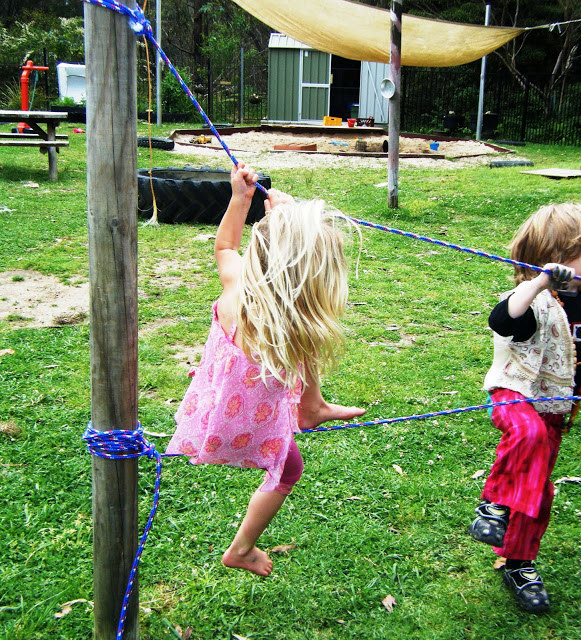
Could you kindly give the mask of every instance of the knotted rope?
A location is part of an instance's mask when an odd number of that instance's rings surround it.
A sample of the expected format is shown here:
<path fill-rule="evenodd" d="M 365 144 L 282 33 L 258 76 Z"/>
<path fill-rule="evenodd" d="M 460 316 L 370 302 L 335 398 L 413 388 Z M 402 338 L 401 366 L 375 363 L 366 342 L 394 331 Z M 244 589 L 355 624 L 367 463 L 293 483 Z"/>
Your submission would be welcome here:
<path fill-rule="evenodd" d="M 119 619 L 116 638 L 122 640 L 129 602 L 139 563 L 158 507 L 162 467 L 162 458 L 167 456 L 156 451 L 155 446 L 146 440 L 140 424 L 136 430 L 115 430 L 99 431 L 92 428 L 89 424 L 83 437 L 91 454 L 111 460 L 120 460 L 145 456 L 156 459 L 156 477 L 153 504 L 132 565 Z M 110 9 L 127 17 L 131 29 L 138 36 L 142 35 L 150 41 L 161 57 L 235 166 L 239 163 L 154 37 L 151 25 L 139 5 L 132 9 L 115 0 L 84 0 L 84 2 Z M 514 404 L 556 401 L 572 401 L 581 400 L 581 396 L 558 397 L 527 399 L 518 399 L 401 417 L 357 423 L 350 423 L 304 430 L 300 433 L 310 433 L 363 427 L 425 419 Z M 465 252 L 475 255 L 547 273 L 552 273 L 540 267 L 434 239 L 428 237 L 365 221 L 351 218 L 354 223 Z M 256 187 L 267 195 L 267 190 L 257 182 Z M 574 278 L 581 279 L 581 275 Z"/>
<path fill-rule="evenodd" d="M 122 605 L 116 636 L 117 640 L 122 640 L 129 602 L 142 553 L 158 507 L 162 468 L 161 454 L 155 450 L 155 446 L 144 438 L 143 430 L 138 422 L 137 430 L 116 430 L 100 431 L 93 429 L 89 423 L 83 437 L 90 453 L 99 457 L 111 460 L 120 460 L 145 456 L 156 459 L 156 479 L 154 487 L 154 493 L 153 504 L 132 565 Z"/>
<path fill-rule="evenodd" d="M 132 565 L 127 586 L 122 605 L 116 636 L 116 640 L 122 640 L 129 602 L 138 567 L 159 503 L 162 466 L 162 457 L 170 457 L 156 451 L 155 446 L 146 440 L 140 424 L 136 430 L 116 430 L 100 431 L 93 429 L 89 423 L 83 437 L 90 453 L 99 457 L 111 460 L 121 460 L 145 456 L 156 459 L 156 479 L 154 489 L 153 504 Z M 302 430 L 302 434 L 356 428 L 425 419 L 456 414 L 514 404 L 557 401 L 572 401 L 581 400 L 581 396 L 557 396 L 553 397 L 524 398 L 427 413 L 358 423 L 352 423 Z"/>

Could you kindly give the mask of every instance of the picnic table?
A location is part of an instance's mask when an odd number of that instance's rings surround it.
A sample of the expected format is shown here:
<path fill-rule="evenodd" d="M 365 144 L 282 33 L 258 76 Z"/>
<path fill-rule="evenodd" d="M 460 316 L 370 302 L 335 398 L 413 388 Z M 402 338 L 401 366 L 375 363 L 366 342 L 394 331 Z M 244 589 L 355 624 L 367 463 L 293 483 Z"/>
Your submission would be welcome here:
<path fill-rule="evenodd" d="M 57 180 L 57 153 L 61 147 L 68 146 L 69 142 L 67 135 L 56 134 L 56 129 L 62 120 L 66 120 L 69 115 L 65 112 L 0 110 L 0 121 L 26 123 L 33 133 L 6 133 L 0 132 L 0 146 L 31 147 L 39 147 L 40 151 L 48 154 L 49 172 L 49 180 Z"/>

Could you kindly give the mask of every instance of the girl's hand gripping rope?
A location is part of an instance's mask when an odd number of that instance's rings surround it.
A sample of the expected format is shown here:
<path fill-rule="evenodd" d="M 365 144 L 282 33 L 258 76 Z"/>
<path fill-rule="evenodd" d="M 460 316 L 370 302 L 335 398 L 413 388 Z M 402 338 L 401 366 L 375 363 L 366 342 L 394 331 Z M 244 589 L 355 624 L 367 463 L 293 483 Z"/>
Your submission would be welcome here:
<path fill-rule="evenodd" d="M 232 199 L 238 202 L 243 206 L 247 205 L 249 210 L 256 188 L 256 184 L 258 180 L 258 174 L 250 167 L 246 166 L 244 162 L 239 162 L 238 165 L 233 166 L 231 173 Z"/>

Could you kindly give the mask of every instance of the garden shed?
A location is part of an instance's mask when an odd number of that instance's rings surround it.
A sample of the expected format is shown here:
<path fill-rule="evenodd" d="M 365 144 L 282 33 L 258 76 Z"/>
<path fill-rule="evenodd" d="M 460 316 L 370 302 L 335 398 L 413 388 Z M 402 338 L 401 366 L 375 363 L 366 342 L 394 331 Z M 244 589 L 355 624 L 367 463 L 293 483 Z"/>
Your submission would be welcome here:
<path fill-rule="evenodd" d="M 321 122 L 326 115 L 345 119 L 352 117 L 368 118 L 372 116 L 377 124 L 387 124 L 388 102 L 381 94 L 381 82 L 389 76 L 389 64 L 356 61 L 316 50 L 309 46 L 281 33 L 271 33 L 268 54 L 268 121 L 273 122 Z"/>

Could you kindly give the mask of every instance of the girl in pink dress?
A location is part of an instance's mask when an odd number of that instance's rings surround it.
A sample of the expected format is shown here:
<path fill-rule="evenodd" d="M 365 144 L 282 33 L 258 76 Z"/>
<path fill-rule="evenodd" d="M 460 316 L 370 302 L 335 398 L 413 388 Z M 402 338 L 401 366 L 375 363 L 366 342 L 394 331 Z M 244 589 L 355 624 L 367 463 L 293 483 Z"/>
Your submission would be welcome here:
<path fill-rule="evenodd" d="M 294 433 L 329 420 L 346 420 L 364 414 L 363 409 L 326 403 L 320 392 L 319 373 L 334 361 L 334 353 L 343 338 L 339 318 L 343 313 L 347 297 L 347 271 L 342 235 L 336 226 L 341 214 L 326 212 L 322 201 L 295 202 L 290 196 L 272 189 L 265 201 L 266 216 L 253 226 L 249 245 L 242 256 L 239 251 L 244 226 L 258 176 L 241 162 L 231 172 L 232 198 L 216 233 L 215 254 L 223 291 L 212 310 L 212 324 L 203 355 L 189 388 L 176 414 L 177 429 L 168 446 L 167 453 L 188 455 L 192 464 L 211 463 L 266 469 L 265 480 L 252 496 L 246 514 L 232 543 L 221 559 L 225 566 L 245 569 L 266 577 L 272 572 L 272 562 L 266 553 L 256 547 L 256 543 L 302 474 L 303 462 L 294 440 Z"/>

